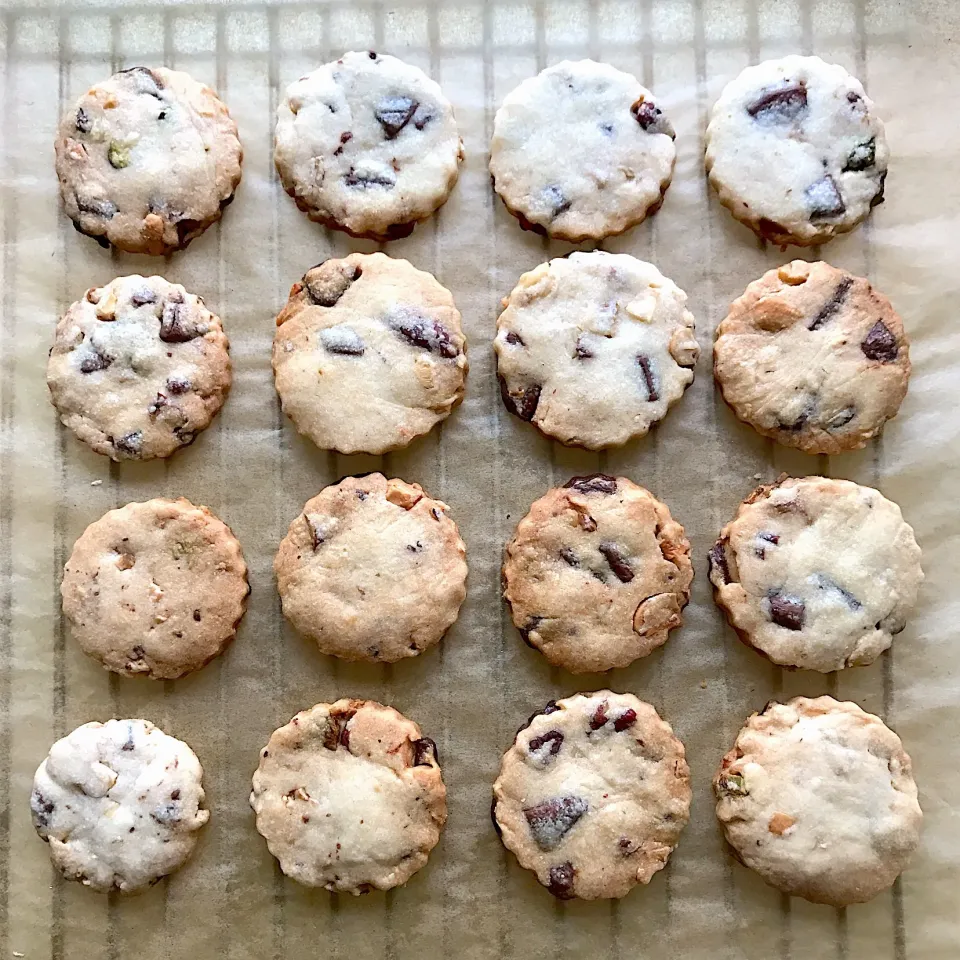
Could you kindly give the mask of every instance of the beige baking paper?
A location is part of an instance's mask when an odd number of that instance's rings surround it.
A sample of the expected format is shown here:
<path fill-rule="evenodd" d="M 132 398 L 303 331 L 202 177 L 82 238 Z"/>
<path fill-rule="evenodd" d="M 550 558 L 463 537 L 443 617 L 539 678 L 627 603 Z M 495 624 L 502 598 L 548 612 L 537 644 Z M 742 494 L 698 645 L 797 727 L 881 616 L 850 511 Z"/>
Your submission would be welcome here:
<path fill-rule="evenodd" d="M 24 2 L 0 10 L 2 186 L 0 552 L 0 958 L 107 960 L 346 958 L 509 960 L 564 957 L 717 960 L 955 960 L 960 954 L 960 614 L 958 436 L 960 432 L 960 126 L 957 122 L 959 4 L 920 8 L 892 0 L 713 0 L 525 2 L 195 4 Z M 325 454 L 300 437 L 279 412 L 269 366 L 274 317 L 293 281 L 318 260 L 376 246 L 312 225 L 281 190 L 271 159 L 275 108 L 287 83 L 345 50 L 367 48 L 396 54 L 428 70 L 454 102 L 468 153 L 459 184 L 439 214 L 387 249 L 434 274 L 455 293 L 469 339 L 471 368 L 466 401 L 447 423 L 407 451 L 378 458 Z M 647 223 L 602 246 L 651 260 L 688 292 L 703 350 L 694 386 L 647 439 L 598 455 L 553 445 L 503 410 L 490 346 L 500 301 L 522 271 L 572 248 L 523 232 L 490 191 L 486 151 L 496 106 L 518 82 L 557 60 L 590 56 L 632 72 L 657 93 L 678 131 L 676 173 L 662 210 Z M 702 136 L 711 103 L 742 66 L 792 52 L 818 53 L 861 76 L 886 122 L 892 153 L 886 201 L 864 226 L 821 251 L 835 264 L 869 277 L 901 311 L 912 340 L 913 379 L 902 413 L 867 451 L 814 459 L 776 446 L 738 423 L 718 398 L 711 376 L 710 338 L 728 303 L 765 270 L 799 254 L 763 246 L 719 206 L 704 180 Z M 891 722 L 913 757 L 926 817 L 922 849 L 902 881 L 870 903 L 840 911 L 782 897 L 726 855 L 715 821 L 708 782 L 745 718 L 770 698 L 824 693 L 852 699 Z M 717 532 L 756 483 L 781 473 L 838 475 L 876 486 L 901 504 L 923 547 L 927 578 L 912 623 L 880 662 L 830 677 L 776 669 L 735 640 L 711 601 L 704 557 Z M 667 870 L 620 902 L 559 903 L 540 888 L 500 845 L 489 821 L 490 785 L 517 727 L 549 699 L 607 685 L 651 700 L 687 745 L 694 787 L 693 817 Z M 247 799 L 259 748 L 295 711 L 342 695 L 378 698 L 416 719 L 439 746 L 450 802 L 449 826 L 428 864 L 405 888 L 356 899 L 302 887 L 283 878 L 256 832 Z M 661 651 L 611 676 L 571 677 L 522 644 L 500 600 L 501 547 L 534 498 L 572 474 L 598 470 L 629 476 L 663 497 L 694 543 L 697 576 L 685 624 Z M 458 622 L 438 648 L 394 666 L 350 666 L 322 656 L 283 624 L 271 570 L 276 545 L 305 500 L 342 475 L 375 469 L 418 483 L 450 505 L 469 549 L 469 595 Z M 167 260 L 111 254 L 75 232 L 58 207 L 52 148 L 58 115 L 89 84 L 134 63 L 177 67 L 216 87 L 237 119 L 245 150 L 243 183 L 223 222 Z M 166 683 L 111 677 L 77 650 L 60 615 L 58 579 L 73 542 L 86 525 L 114 506 L 160 495 L 185 496 L 218 512 L 241 539 L 253 581 L 249 609 L 233 648 L 194 677 Z M 44 366 L 56 319 L 87 288 L 131 272 L 157 272 L 201 295 L 224 320 L 236 368 L 233 392 L 215 425 L 168 462 L 109 464 L 60 428 L 47 398 Z M 144 716 L 192 745 L 202 760 L 212 817 L 193 861 L 138 899 L 104 897 L 55 877 L 27 809 L 32 777 L 52 741 L 84 721 Z"/>

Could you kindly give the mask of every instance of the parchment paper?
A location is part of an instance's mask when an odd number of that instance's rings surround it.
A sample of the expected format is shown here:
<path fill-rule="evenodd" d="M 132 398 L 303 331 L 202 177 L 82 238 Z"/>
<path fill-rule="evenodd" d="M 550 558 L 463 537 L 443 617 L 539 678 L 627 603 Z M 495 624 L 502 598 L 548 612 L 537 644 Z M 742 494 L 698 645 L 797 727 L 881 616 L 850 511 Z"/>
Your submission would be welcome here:
<path fill-rule="evenodd" d="M 957 318 L 960 139 L 956 108 L 960 8 L 876 0 L 773 0 L 352 3 L 125 4 L 113 2 L 2 5 L 2 35 L 2 339 L 0 499 L 0 957 L 148 960 L 299 957 L 472 958 L 803 958 L 949 960 L 960 955 L 960 750 L 957 439 L 960 432 L 960 323 Z M 273 319 L 293 280 L 325 257 L 376 247 L 311 225 L 279 187 L 272 163 L 273 112 L 286 83 L 349 48 L 392 52 L 427 69 L 454 102 L 468 153 L 459 184 L 439 214 L 387 249 L 436 274 L 455 294 L 469 339 L 471 368 L 466 401 L 444 426 L 406 451 L 380 458 L 328 455 L 301 438 L 279 412 L 269 367 Z M 660 214 L 603 247 L 650 259 L 688 292 L 704 350 L 693 387 L 649 438 L 601 455 L 563 449 L 504 412 L 497 393 L 491 344 L 499 302 L 522 271 L 572 248 L 524 233 L 490 192 L 486 154 L 495 108 L 514 84 L 552 62 L 586 55 L 633 72 L 663 99 L 679 134 L 677 171 Z M 806 252 L 765 247 L 720 208 L 703 178 L 702 135 L 709 108 L 724 84 L 750 62 L 795 51 L 820 54 L 861 76 L 886 122 L 892 153 L 886 201 L 863 227 L 821 251 L 833 263 L 869 277 L 901 311 L 912 340 L 913 379 L 902 413 L 866 451 L 816 459 L 777 447 L 738 423 L 718 398 L 710 373 L 712 333 L 730 301 L 766 269 Z M 854 700 L 892 723 L 912 755 L 926 817 L 923 845 L 903 880 L 869 904 L 840 911 L 782 897 L 726 854 L 714 817 L 708 781 L 746 716 L 772 698 L 825 692 Z M 774 668 L 734 639 L 711 600 L 704 554 L 752 486 L 781 472 L 833 474 L 876 486 L 901 504 L 922 545 L 927 579 L 910 626 L 879 663 L 829 677 Z M 655 705 L 687 745 L 694 786 L 693 817 L 667 870 L 620 902 L 557 903 L 503 850 L 489 823 L 490 786 L 517 726 L 549 699 L 605 685 L 635 692 Z M 451 806 L 448 826 L 428 865 L 405 888 L 356 899 L 307 889 L 283 878 L 255 830 L 247 799 L 259 748 L 296 710 L 344 695 L 379 698 L 419 721 L 439 746 Z M 665 499 L 694 542 L 697 578 L 685 625 L 654 655 L 612 675 L 577 678 L 553 668 L 520 641 L 499 598 L 501 548 L 532 501 L 552 485 L 595 468 L 632 477 Z M 438 648 L 394 667 L 351 666 L 321 656 L 281 618 L 271 565 L 277 543 L 305 500 L 342 475 L 375 469 L 416 482 L 449 503 L 468 546 L 469 594 L 458 623 Z M 112 254 L 74 232 L 58 206 L 52 146 L 60 110 L 95 80 L 137 63 L 172 65 L 216 86 L 237 119 L 246 154 L 243 181 L 221 224 L 168 260 Z M 59 573 L 77 535 L 109 508 L 159 495 L 184 496 L 213 508 L 239 535 L 252 574 L 251 604 L 233 648 L 198 674 L 170 684 L 111 677 L 77 650 L 59 613 Z M 89 287 L 137 271 L 158 272 L 203 296 L 225 322 L 236 368 L 234 390 L 215 425 L 165 463 L 110 465 L 58 426 L 43 377 L 56 318 Z M 30 822 L 28 799 L 34 770 L 52 741 L 82 722 L 114 716 L 146 717 L 192 745 L 203 762 L 212 818 L 188 867 L 137 899 L 102 897 L 56 878 Z"/>

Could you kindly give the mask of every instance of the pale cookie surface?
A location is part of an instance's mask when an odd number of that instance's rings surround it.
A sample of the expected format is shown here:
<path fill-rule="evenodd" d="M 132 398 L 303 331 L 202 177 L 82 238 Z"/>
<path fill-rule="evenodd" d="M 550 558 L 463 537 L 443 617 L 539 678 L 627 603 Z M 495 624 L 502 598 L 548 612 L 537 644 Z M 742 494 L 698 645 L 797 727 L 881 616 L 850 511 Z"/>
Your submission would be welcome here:
<path fill-rule="evenodd" d="M 56 146 L 56 164 L 65 210 L 79 231 L 126 251 L 162 255 L 183 247 L 221 217 L 223 207 L 230 202 L 241 177 L 242 150 L 234 121 L 214 92 L 185 73 L 161 68 L 133 67 L 91 87 L 61 120 Z"/>
<path fill-rule="evenodd" d="M 116 278 L 104 287 L 89 289 L 83 299 L 72 304 L 57 326 L 47 368 L 47 382 L 61 421 L 94 450 L 115 460 L 165 458 L 194 440 L 198 432 L 207 427 L 224 402 L 233 378 L 228 341 L 219 319 L 204 306 L 202 299 L 157 276 L 146 278 L 136 275 Z"/>
<path fill-rule="evenodd" d="M 743 295 L 732 303 L 727 317 L 718 326 L 714 351 L 714 373 L 724 398 L 738 417 L 764 436 L 811 454 L 835 454 L 865 446 L 897 412 L 907 391 L 910 372 L 909 343 L 902 322 L 889 301 L 865 280 L 822 262 L 795 261 L 769 271 L 748 286 Z"/>
<path fill-rule="evenodd" d="M 455 620 L 464 598 L 467 569 L 464 545 L 446 504 L 428 497 L 419 485 L 372 474 L 359 478 L 348 478 L 328 487 L 308 501 L 282 541 L 274 563 L 283 612 L 297 630 L 316 641 L 321 651 L 349 660 L 389 662 L 416 655 L 439 640 Z"/>
<path fill-rule="evenodd" d="M 727 85 L 713 109 L 706 135 L 706 169 L 722 203 L 741 221 L 763 238 L 780 244 L 815 245 L 856 227 L 882 199 L 889 152 L 883 126 L 860 82 L 839 66 L 828 64 L 816 57 L 791 56 L 749 67 Z"/>
<path fill-rule="evenodd" d="M 429 216 L 445 202 L 456 181 L 463 156 L 462 144 L 451 105 L 436 83 L 415 66 L 372 52 L 351 52 L 290 84 L 278 109 L 275 163 L 285 189 L 312 219 L 355 235 L 387 240 L 409 235 L 416 222 Z"/>
<path fill-rule="evenodd" d="M 86 723 L 53 745 L 36 772 L 30 803 L 34 825 L 41 838 L 48 842 L 52 861 L 65 878 L 78 881 L 100 892 L 138 893 L 180 867 L 193 852 L 200 828 L 210 819 L 201 782 L 203 771 L 195 753 L 183 742 L 162 732 L 147 720 L 114 720 Z"/>
<path fill-rule="evenodd" d="M 665 866 L 689 818 L 691 791 L 684 747 L 652 706 L 631 695 L 602 690 L 549 703 L 542 713 L 533 716 L 503 758 L 500 773 L 494 785 L 493 822 L 503 842 L 555 897 L 589 899 L 624 897 L 636 884 L 646 884 Z"/>
<path fill-rule="evenodd" d="M 785 704 L 770 702 L 761 713 L 753 714 L 738 735 L 734 748 L 725 756 L 714 781 L 718 816 L 735 856 L 778 890 L 816 902 L 840 907 L 867 901 L 891 885 L 905 867 L 918 844 L 922 817 L 910 761 L 897 734 L 855 704 L 824 697 L 813 699 L 798 697 Z"/>
<path fill-rule="evenodd" d="M 197 669 L 216 657 L 234 638 L 248 592 L 247 571 L 240 546 L 230 529 L 207 509 L 183 500 L 156 499 L 110 511 L 88 527 L 76 542 L 65 567 L 61 590 L 63 609 L 71 625 L 71 634 L 83 650 L 111 671 L 126 675 L 171 680 Z"/>
<path fill-rule="evenodd" d="M 291 290 L 289 300 L 278 318 L 272 353 L 275 381 L 284 411 L 301 431 L 323 449 L 380 454 L 406 445 L 445 418 L 462 399 L 468 365 L 460 315 L 449 292 L 429 274 L 415 269 L 409 262 L 377 253 L 367 255 L 356 253 L 341 260 L 331 259 L 311 269 Z"/>
<path fill-rule="evenodd" d="M 258 829 L 285 874 L 303 884 L 356 895 L 375 889 L 386 890 L 404 883 L 426 863 L 446 821 L 446 793 L 433 740 L 422 737 L 419 726 L 390 707 L 368 700 L 342 699 L 332 704 L 322 703 L 300 713 L 273 734 L 261 753 L 250 799 Z"/>
<path fill-rule="evenodd" d="M 671 179 L 676 155 L 674 130 L 651 93 L 632 76 L 606 64 L 586 60 L 560 63 L 521 83 L 506 98 L 495 116 L 490 165 L 495 187 L 507 207 L 525 228 L 575 242 L 618 234 L 639 223 L 660 206 Z"/>
<path fill-rule="evenodd" d="M 598 474 L 573 478 L 565 487 L 552 490 L 534 503 L 507 547 L 504 565 L 504 595 L 510 605 L 513 620 L 527 643 L 544 654 L 550 662 L 577 673 L 623 667 L 666 642 L 670 630 L 682 624 L 682 608 L 687 604 L 693 575 L 689 544 L 682 526 L 673 519 L 667 507 L 645 489 L 625 479 Z"/>
<path fill-rule="evenodd" d="M 554 259 L 523 275 L 503 305 L 494 342 L 503 399 L 507 408 L 521 419 L 532 422 L 545 434 L 565 444 L 595 449 L 619 445 L 647 433 L 692 382 L 699 349 L 694 333 L 694 318 L 686 308 L 687 295 L 653 265 L 626 255 L 595 251 Z"/>

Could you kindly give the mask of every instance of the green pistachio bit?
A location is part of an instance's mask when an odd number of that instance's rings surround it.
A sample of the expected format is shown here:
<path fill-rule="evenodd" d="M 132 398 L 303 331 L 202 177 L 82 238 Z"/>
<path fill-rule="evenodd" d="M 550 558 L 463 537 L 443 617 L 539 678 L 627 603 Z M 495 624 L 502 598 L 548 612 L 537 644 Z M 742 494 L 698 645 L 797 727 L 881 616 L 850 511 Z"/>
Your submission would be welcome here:
<path fill-rule="evenodd" d="M 742 796 L 746 796 L 748 792 L 745 786 L 743 777 L 740 775 L 727 774 L 719 778 L 719 786 L 721 791 L 729 795 Z"/>
<path fill-rule="evenodd" d="M 121 169 L 127 167 L 130 163 L 130 147 L 118 141 L 112 141 L 108 149 L 108 158 L 110 165 L 116 169 Z"/>

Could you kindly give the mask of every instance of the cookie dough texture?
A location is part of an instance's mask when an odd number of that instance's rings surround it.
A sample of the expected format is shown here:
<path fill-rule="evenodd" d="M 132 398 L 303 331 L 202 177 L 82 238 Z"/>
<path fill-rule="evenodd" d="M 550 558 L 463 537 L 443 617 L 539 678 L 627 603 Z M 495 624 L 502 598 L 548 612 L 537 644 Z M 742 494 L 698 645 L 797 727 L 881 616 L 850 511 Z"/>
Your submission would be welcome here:
<path fill-rule="evenodd" d="M 734 748 L 725 756 L 714 781 L 718 817 L 735 856 L 773 886 L 787 894 L 838 907 L 867 901 L 890 886 L 906 866 L 918 844 L 922 816 L 909 758 L 896 734 L 856 704 L 825 697 L 814 699 L 798 697 L 785 704 L 771 702 L 760 713 L 752 715 L 738 735 Z"/>
<path fill-rule="evenodd" d="M 198 840 L 198 831 L 210 819 L 201 782 L 203 770 L 196 756 L 187 744 L 166 734 L 145 719 L 114 720 L 86 723 L 54 744 L 36 772 L 30 801 L 33 823 L 40 837 L 48 843 L 52 862 L 66 879 L 77 880 L 99 892 L 138 893 L 180 867 L 190 856 Z"/>
<path fill-rule="evenodd" d="M 659 208 L 671 179 L 676 155 L 674 130 L 652 94 L 633 77 L 606 64 L 586 60 L 556 64 L 520 84 L 506 98 L 495 116 L 490 165 L 495 189 L 522 226 L 550 236 L 575 242 L 618 234 L 639 223 Z"/>
<path fill-rule="evenodd" d="M 652 706 L 631 695 L 602 690 L 552 702 L 517 733 L 516 741 L 503 757 L 500 773 L 494 785 L 493 822 L 503 842 L 555 897 L 589 899 L 624 897 L 637 883 L 646 884 L 665 866 L 689 817 L 691 790 L 683 746 Z"/>
<path fill-rule="evenodd" d="M 898 411 L 907 390 L 911 368 L 908 340 L 901 320 L 886 297 L 874 290 L 868 281 L 822 262 L 795 261 L 765 273 L 732 303 L 727 317 L 718 326 L 714 352 L 714 372 L 723 396 L 738 417 L 764 436 L 811 454 L 833 454 L 864 447 Z"/>
<path fill-rule="evenodd" d="M 72 305 L 57 325 L 47 367 L 47 384 L 62 422 L 93 450 L 114 460 L 145 460 L 166 457 L 193 441 L 223 405 L 233 377 L 228 344 L 220 320 L 206 308 L 201 298 L 158 276 L 146 277 L 134 275 L 115 279 L 103 287 L 89 289 L 83 298 Z"/>
<path fill-rule="evenodd" d="M 386 890 L 404 883 L 425 864 L 446 822 L 446 793 L 433 740 L 423 737 L 419 726 L 390 707 L 368 700 L 342 699 L 332 704 L 322 703 L 300 713 L 271 735 L 254 776 L 250 803 L 256 814 L 256 826 L 284 873 L 303 884 L 356 895 L 375 889 Z"/>
<path fill-rule="evenodd" d="M 439 640 L 455 620 L 464 598 L 467 569 L 464 544 L 445 504 L 426 495 L 420 486 L 374 473 L 360 478 L 350 477 L 326 488 L 307 502 L 280 545 L 274 564 L 284 614 L 298 631 L 316 641 L 321 651 L 344 659 L 389 662 L 416 655 Z"/>
<path fill-rule="evenodd" d="M 668 508 L 645 489 L 626 479 L 599 474 L 574 478 L 562 488 L 553 489 L 534 503 L 505 550 L 504 591 L 514 622 L 528 644 L 543 653 L 550 662 L 576 673 L 623 667 L 665 643 L 670 630 L 682 624 L 682 609 L 688 602 L 693 574 L 690 547 L 682 526 L 673 519 Z"/>
<path fill-rule="evenodd" d="M 272 355 L 275 381 L 284 410 L 302 432 L 320 447 L 347 453 L 365 452 L 379 454 L 402 447 L 447 417 L 463 398 L 467 370 L 466 343 L 452 295 L 429 274 L 415 269 L 409 262 L 377 253 L 367 255 L 354 253 L 343 259 L 330 259 L 308 271 L 291 289 L 289 300 L 278 317 Z"/>
<path fill-rule="evenodd" d="M 130 504 L 109 512 L 88 527 L 75 544 L 65 567 L 61 590 L 64 612 L 71 625 L 71 634 L 86 653 L 117 674 L 172 680 L 200 668 L 223 651 L 234 637 L 249 593 L 247 570 L 239 543 L 228 526 L 204 507 L 199 507 L 182 498 L 175 501 L 162 499 Z"/>
<path fill-rule="evenodd" d="M 429 216 L 445 202 L 457 179 L 463 150 L 452 107 L 437 85 L 418 68 L 393 57 L 370 52 L 351 52 L 290 84 L 277 113 L 275 163 L 284 188 L 310 218 L 353 235 L 385 240 L 407 236 L 419 221 Z"/>
<path fill-rule="evenodd" d="M 692 382 L 699 349 L 694 333 L 694 318 L 686 308 L 687 295 L 654 266 L 627 255 L 594 251 L 551 260 L 522 275 L 516 287 L 504 301 L 494 344 L 503 400 L 508 410 L 522 419 L 533 423 L 545 434 L 565 444 L 595 449 L 619 445 L 647 433 Z"/>
<path fill-rule="evenodd" d="M 841 68 L 816 57 L 789 56 L 749 67 L 725 87 L 713 109 L 706 133 L 706 170 L 722 204 L 762 238 L 780 244 L 815 245 L 855 228 L 882 199 L 889 155 L 883 124 L 873 111 L 874 106 L 860 82 Z"/>
<path fill-rule="evenodd" d="M 160 68 L 132 67 L 90 88 L 62 118 L 56 143 L 56 166 L 65 211 L 79 231 L 127 252 L 163 255 L 184 247 L 221 217 L 222 210 L 232 199 L 241 177 L 242 150 L 234 121 L 214 91 L 182 72 Z"/>

